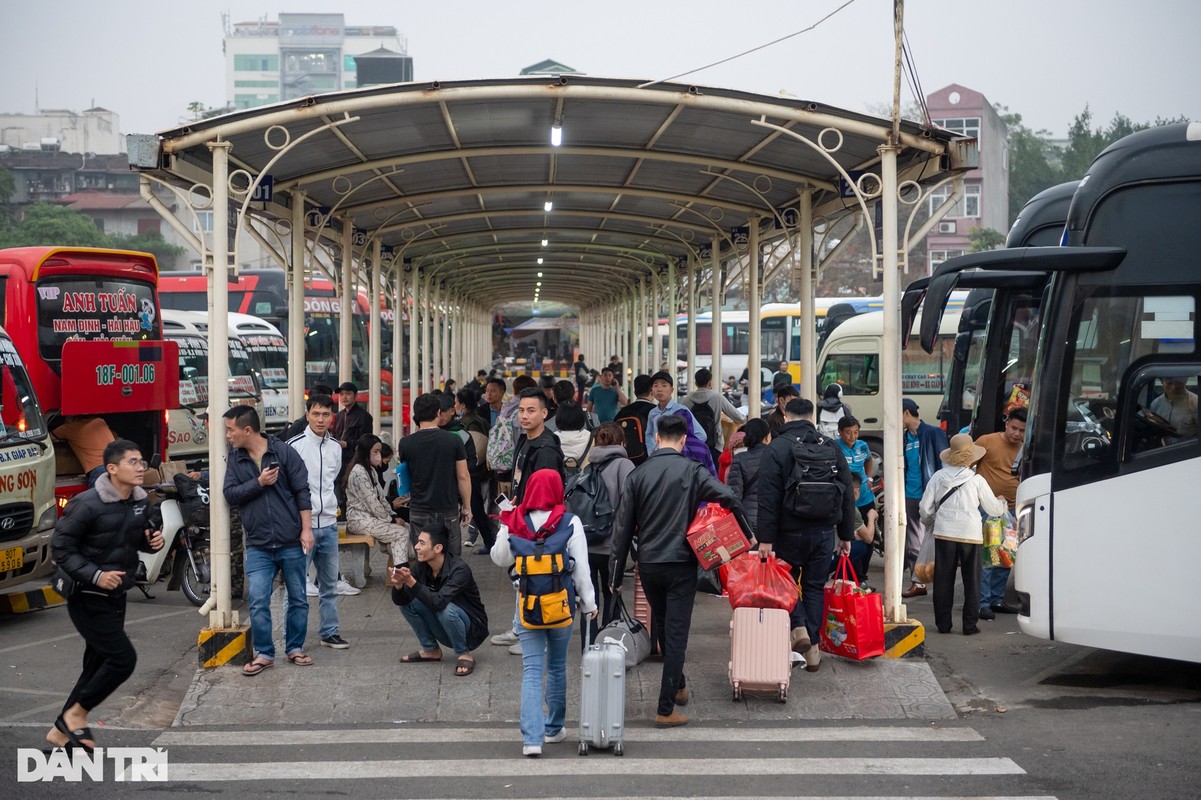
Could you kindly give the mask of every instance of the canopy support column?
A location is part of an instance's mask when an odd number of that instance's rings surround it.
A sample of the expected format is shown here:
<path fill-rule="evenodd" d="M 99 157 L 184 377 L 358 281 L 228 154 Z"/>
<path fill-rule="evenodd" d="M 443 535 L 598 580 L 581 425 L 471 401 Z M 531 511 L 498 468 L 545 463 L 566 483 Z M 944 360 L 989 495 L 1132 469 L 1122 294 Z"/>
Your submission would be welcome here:
<path fill-rule="evenodd" d="M 295 420 L 304 414 L 304 392 L 307 382 L 305 357 L 304 314 L 304 280 L 306 245 L 305 228 L 305 192 L 297 190 L 292 196 L 291 259 L 289 275 L 291 286 L 288 296 L 289 388 L 289 420 Z"/>
<path fill-rule="evenodd" d="M 394 261 L 392 265 L 393 273 L 393 293 L 394 301 L 392 305 L 394 314 L 393 330 L 392 359 L 393 384 L 392 388 L 393 404 L 391 433 L 393 446 L 402 437 L 403 412 L 404 404 L 403 383 L 406 376 L 404 372 L 403 344 L 405 336 L 404 321 L 404 310 L 406 306 L 404 298 L 403 271 L 400 264 Z"/>
<path fill-rule="evenodd" d="M 434 365 L 431 359 L 431 311 L 431 278 L 427 273 L 422 283 L 421 300 L 422 314 L 421 323 L 422 345 L 420 349 L 421 353 L 422 365 L 421 393 L 428 393 L 434 386 Z"/>
<path fill-rule="evenodd" d="M 698 301 L 697 280 L 699 273 L 698 265 L 694 257 L 690 254 L 686 263 L 687 271 L 688 298 L 687 303 L 687 376 L 689 380 L 693 380 L 697 369 L 696 305 Z M 722 379 L 719 370 L 710 370 L 720 383 Z"/>
<path fill-rule="evenodd" d="M 339 323 L 339 382 L 352 381 L 352 360 L 353 356 L 352 339 L 352 326 L 354 321 L 355 297 L 353 282 L 353 247 L 353 228 L 348 219 L 342 223 L 341 265 L 342 311 Z"/>
<path fill-rule="evenodd" d="M 720 375 L 722 371 L 722 347 L 723 341 L 722 318 L 722 307 L 724 299 L 724 293 L 722 271 L 722 264 L 720 256 L 720 241 L 715 235 L 711 241 L 711 256 L 712 260 L 711 279 L 711 372 Z"/>
<path fill-rule="evenodd" d="M 419 336 L 419 271 L 410 265 L 402 267 L 409 271 L 409 371 L 410 397 L 412 401 L 419 395 L 421 386 L 421 374 L 418 348 Z M 416 428 L 411 426 L 410 432 Z"/>
<path fill-rule="evenodd" d="M 382 294 L 381 258 L 382 248 L 379 238 L 372 241 L 371 262 L 371 280 L 369 297 L 370 323 L 369 355 L 367 363 L 367 369 L 369 376 L 369 412 L 372 416 L 373 424 L 373 433 L 378 436 L 382 430 L 382 378 L 380 365 L 382 364 L 382 339 L 380 302 Z M 393 389 L 395 406 L 395 387 Z"/>
<path fill-rule="evenodd" d="M 799 193 L 799 215 L 794 252 L 799 254 L 800 283 L 799 287 L 800 307 L 800 396 L 816 401 L 821 390 L 817 385 L 816 363 L 815 284 L 813 249 L 813 224 L 812 191 L 806 190 Z M 786 342 L 790 342 L 791 334 L 786 335 Z"/>
<path fill-rule="evenodd" d="M 677 276 L 676 269 L 676 264 L 674 260 L 670 260 L 668 265 L 667 288 L 668 297 L 667 312 L 668 338 L 668 354 L 667 359 L 670 366 L 669 372 L 676 378 L 678 371 L 677 367 L 678 357 L 678 333 L 676 324 L 678 295 L 676 281 Z M 684 382 L 685 388 L 692 376 L 686 376 Z"/>
<path fill-rule="evenodd" d="M 760 325 L 759 269 L 760 254 L 759 249 L 759 216 L 752 216 L 748 221 L 749 232 L 748 239 L 748 262 L 744 274 L 744 288 L 748 301 L 748 351 L 749 419 L 760 415 L 760 400 L 762 391 L 760 345 L 761 330 Z"/>

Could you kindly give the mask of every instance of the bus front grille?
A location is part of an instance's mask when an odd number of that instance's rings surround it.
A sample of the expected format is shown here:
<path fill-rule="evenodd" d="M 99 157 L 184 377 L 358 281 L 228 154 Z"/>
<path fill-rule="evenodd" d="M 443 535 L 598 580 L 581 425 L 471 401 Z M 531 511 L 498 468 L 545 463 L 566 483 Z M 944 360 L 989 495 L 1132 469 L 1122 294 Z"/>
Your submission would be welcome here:
<path fill-rule="evenodd" d="M 0 505 L 0 542 L 12 541 L 22 539 L 28 536 L 34 525 L 34 507 L 32 503 L 14 503 L 12 504 Z"/>

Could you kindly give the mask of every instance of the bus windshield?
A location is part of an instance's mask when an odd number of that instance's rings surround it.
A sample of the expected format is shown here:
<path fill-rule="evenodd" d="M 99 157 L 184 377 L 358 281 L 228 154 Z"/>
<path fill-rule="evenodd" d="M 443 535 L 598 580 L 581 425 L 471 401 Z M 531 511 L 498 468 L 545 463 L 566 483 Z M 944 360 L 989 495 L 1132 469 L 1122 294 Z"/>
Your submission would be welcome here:
<path fill-rule="evenodd" d="M 0 420 L 3 424 L 3 434 L 0 438 L 0 447 L 6 447 L 24 440 L 45 438 L 47 434 L 46 423 L 29 377 L 12 341 L 7 337 L 0 337 Z"/>
<path fill-rule="evenodd" d="M 188 407 L 203 407 L 208 405 L 208 348 L 206 339 L 198 336 L 173 336 L 172 339 L 177 342 L 179 351 L 179 393 L 180 405 Z"/>
<path fill-rule="evenodd" d="M 254 379 L 250 356 L 241 340 L 231 336 L 229 340 L 229 391 L 232 396 L 249 397 L 258 395 L 259 391 Z"/>
<path fill-rule="evenodd" d="M 249 355 L 251 364 L 261 377 L 265 388 L 276 389 L 288 389 L 288 359 L 286 342 L 282 337 L 271 334 L 242 335 L 242 340 Z"/>
<path fill-rule="evenodd" d="M 95 277 L 83 275 L 64 275 L 45 278 L 37 282 L 37 323 L 39 350 L 42 359 L 57 367 L 61 359 L 63 344 L 69 340 L 158 340 L 161 336 L 161 324 L 156 309 L 153 286 L 149 283 L 110 277 Z"/>

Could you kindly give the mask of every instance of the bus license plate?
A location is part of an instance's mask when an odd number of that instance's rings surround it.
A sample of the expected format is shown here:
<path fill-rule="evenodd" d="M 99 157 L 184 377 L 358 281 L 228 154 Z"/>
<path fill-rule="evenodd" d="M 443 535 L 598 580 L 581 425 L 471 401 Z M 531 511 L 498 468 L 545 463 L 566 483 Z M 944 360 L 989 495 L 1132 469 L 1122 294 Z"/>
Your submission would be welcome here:
<path fill-rule="evenodd" d="M 3 550 L 0 550 L 0 573 L 20 569 L 23 565 L 23 547 L 16 547 Z"/>

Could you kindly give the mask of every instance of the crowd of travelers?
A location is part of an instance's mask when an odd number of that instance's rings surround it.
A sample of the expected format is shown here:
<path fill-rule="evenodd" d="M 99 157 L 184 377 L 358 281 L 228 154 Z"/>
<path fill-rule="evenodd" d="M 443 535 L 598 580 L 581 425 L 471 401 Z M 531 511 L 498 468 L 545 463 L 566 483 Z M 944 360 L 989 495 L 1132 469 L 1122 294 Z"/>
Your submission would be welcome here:
<path fill-rule="evenodd" d="M 847 553 L 865 590 L 877 526 L 873 457 L 837 384 L 827 387 L 818 403 L 801 397 L 782 363 L 771 406 L 762 417 L 747 420 L 707 369 L 696 370 L 692 392 L 680 392 L 668 371 L 627 377 L 616 355 L 599 372 L 588 369 L 581 354 L 569 379 L 478 372 L 474 380 L 417 396 L 411 408 L 414 429 L 392 447 L 373 434 L 371 416 L 358 404 L 355 384 L 310 387 L 304 416 L 280 437 L 265 435 L 255 409 L 237 405 L 222 415 L 229 452 L 223 493 L 242 523 L 246 584 L 254 657 L 241 671 L 251 677 L 275 666 L 270 597 L 279 577 L 284 587 L 284 658 L 297 667 L 314 663 L 305 649 L 310 596 L 318 597 L 318 643 L 338 651 L 351 647 L 340 633 L 337 596 L 358 593 L 338 573 L 339 520 L 348 534 L 372 537 L 387 552 L 392 599 L 415 636 L 418 648 L 399 659 L 406 665 L 454 659 L 454 676 L 471 676 L 478 647 L 489 641 L 523 657 L 520 728 L 527 757 L 565 738 L 567 656 L 577 618 L 584 646 L 617 614 L 619 594 L 632 591 L 633 563 L 649 608 L 653 643 L 663 665 L 654 721 L 660 727 L 684 726 L 690 694 L 684 670 L 699 567 L 685 534 L 703 502 L 719 503 L 746 521 L 751 547 L 785 561 L 801 593 L 789 617 L 794 662 L 819 670 L 823 591 L 837 555 Z M 967 593 L 961 632 L 975 634 L 979 619 L 1014 610 L 1004 603 L 1005 567 L 981 568 L 981 515 L 1000 515 L 1013 506 L 1017 482 L 1012 469 L 1026 429 L 1024 410 L 1011 412 L 1004 431 L 973 441 L 965 433 L 948 440 L 941 430 L 920 420 L 916 403 L 905 400 L 906 569 L 914 570 L 929 528 L 935 540 L 934 605 L 938 631 L 950 632 L 956 569 Z M 103 452 L 105 475 L 68 507 L 55 540 L 55 559 L 89 587 L 68 605 L 89 646 L 84 672 L 47 741 L 91 747 L 86 714 L 129 676 L 135 655 L 118 622 L 97 623 L 109 608 L 121 608 L 137 549 L 162 546 L 153 522 L 112 537 L 103 553 L 79 545 L 82 530 L 125 508 L 144 508 L 141 453 L 121 439 Z M 818 513 L 799 514 L 789 496 L 797 449 L 823 453 L 835 467 L 837 493 L 817 500 Z M 507 627 L 492 636 L 471 557 L 487 555 L 514 580 L 514 611 L 490 609 Z M 915 575 L 906 598 L 928 591 Z"/>

